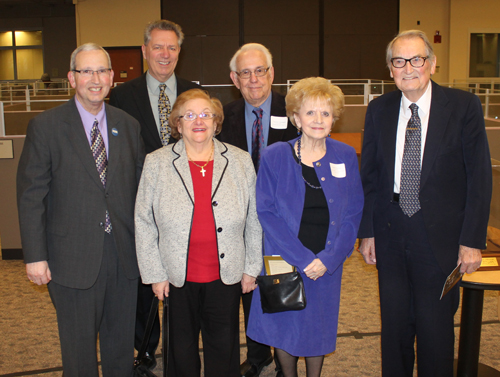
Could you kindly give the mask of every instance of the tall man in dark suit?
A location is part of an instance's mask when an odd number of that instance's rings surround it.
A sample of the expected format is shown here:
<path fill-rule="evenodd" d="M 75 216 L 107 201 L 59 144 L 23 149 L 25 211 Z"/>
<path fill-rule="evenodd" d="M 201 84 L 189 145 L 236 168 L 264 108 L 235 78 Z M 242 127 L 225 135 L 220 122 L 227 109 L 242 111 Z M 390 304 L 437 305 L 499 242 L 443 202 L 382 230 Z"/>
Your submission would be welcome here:
<path fill-rule="evenodd" d="M 201 88 L 199 85 L 176 76 L 174 72 L 178 59 L 184 35 L 180 26 L 173 22 L 165 20 L 153 21 L 146 26 L 144 33 L 144 44 L 142 48 L 143 55 L 147 62 L 149 68 L 147 72 L 140 77 L 118 86 L 112 90 L 109 103 L 125 111 L 138 120 L 141 126 L 141 134 L 145 144 L 147 154 L 177 140 L 170 137 L 170 130 L 168 124 L 169 111 L 161 109 L 161 98 L 165 95 L 163 103 L 168 102 L 169 110 L 171 110 L 178 95 L 185 91 L 195 88 Z M 152 301 L 155 296 L 150 285 L 145 285 L 139 280 L 137 307 L 135 348 L 139 349 L 143 338 Z M 155 353 L 159 343 L 160 335 L 160 324 L 157 316 L 149 341 L 146 356 L 141 362 L 152 370 L 156 364 Z"/>
<path fill-rule="evenodd" d="M 270 52 L 265 46 L 255 43 L 250 43 L 243 46 L 235 53 L 230 62 L 230 76 L 236 87 L 240 90 L 243 97 L 224 106 L 224 120 L 221 133 L 217 136 L 221 141 L 229 143 L 249 152 L 252 156 L 257 171 L 258 169 L 260 151 L 266 146 L 278 141 L 286 141 L 294 138 L 297 134 L 296 128 L 292 125 L 286 116 L 285 100 L 282 95 L 271 90 L 274 77 L 274 69 Z M 249 377 L 258 376 L 263 368 L 272 362 L 272 354 L 269 346 L 257 343 L 247 337 L 247 360 L 241 365 L 240 370 L 242 376 Z M 252 298 L 252 293 L 242 295 L 246 329 Z"/>
<path fill-rule="evenodd" d="M 441 291 L 447 277 L 458 264 L 461 272 L 472 273 L 481 264 L 481 249 L 485 247 L 486 233 L 491 195 L 491 164 L 481 104 L 476 96 L 464 91 L 442 87 L 430 80 L 436 68 L 436 59 L 431 45 L 423 32 L 413 30 L 400 33 L 387 47 L 387 64 L 399 90 L 386 94 L 370 103 L 366 116 L 361 166 L 361 173 L 365 194 L 365 208 L 359 232 L 361 240 L 360 251 L 368 264 L 376 264 L 378 270 L 382 325 L 382 373 L 384 377 L 409 377 L 413 375 L 415 337 L 417 338 L 418 376 L 453 376 L 454 330 L 453 318 L 459 304 L 459 289 L 458 284 L 440 301 Z"/>
<path fill-rule="evenodd" d="M 135 251 L 134 230 L 134 202 L 144 159 L 144 148 L 138 122 L 123 111 L 103 104 L 114 78 L 109 55 L 101 47 L 94 44 L 86 44 L 76 48 L 71 57 L 71 70 L 68 74 L 69 82 L 76 92 L 75 97 L 62 106 L 46 111 L 30 121 L 18 169 L 17 188 L 21 235 L 28 278 L 37 285 L 47 284 L 57 314 L 64 372 L 66 376 L 98 376 L 97 353 L 96 343 L 99 336 L 103 376 L 132 376 L 135 305 L 139 273 Z"/>

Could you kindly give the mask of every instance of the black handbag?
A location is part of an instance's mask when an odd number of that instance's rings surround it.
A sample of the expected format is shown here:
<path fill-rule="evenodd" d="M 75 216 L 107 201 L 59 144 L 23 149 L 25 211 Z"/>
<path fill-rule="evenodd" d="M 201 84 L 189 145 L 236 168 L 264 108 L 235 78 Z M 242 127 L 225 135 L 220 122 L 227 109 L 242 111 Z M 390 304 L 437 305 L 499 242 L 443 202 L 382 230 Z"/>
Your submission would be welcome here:
<path fill-rule="evenodd" d="M 296 270 L 295 272 L 264 276 L 258 276 L 256 280 L 260 290 L 261 302 L 262 309 L 264 313 L 274 313 L 295 310 L 301 310 L 305 308 L 307 303 L 306 300 L 304 285 L 301 275 Z"/>

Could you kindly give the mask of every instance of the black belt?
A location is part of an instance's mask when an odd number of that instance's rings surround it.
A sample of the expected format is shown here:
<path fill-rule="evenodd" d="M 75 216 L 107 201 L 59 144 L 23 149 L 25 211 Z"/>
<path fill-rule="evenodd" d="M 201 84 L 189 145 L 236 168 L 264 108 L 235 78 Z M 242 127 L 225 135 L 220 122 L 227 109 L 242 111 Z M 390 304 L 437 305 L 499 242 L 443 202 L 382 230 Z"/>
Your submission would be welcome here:
<path fill-rule="evenodd" d="M 398 202 L 399 203 L 400 194 L 398 193 L 393 193 L 393 200 L 394 202 Z"/>

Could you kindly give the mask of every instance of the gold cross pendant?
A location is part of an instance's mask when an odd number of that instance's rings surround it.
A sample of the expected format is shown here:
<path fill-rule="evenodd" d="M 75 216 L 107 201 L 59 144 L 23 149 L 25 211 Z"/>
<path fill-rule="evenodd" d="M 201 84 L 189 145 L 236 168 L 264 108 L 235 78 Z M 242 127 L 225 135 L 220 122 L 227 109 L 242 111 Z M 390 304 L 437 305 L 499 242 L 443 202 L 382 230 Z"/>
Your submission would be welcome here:
<path fill-rule="evenodd" d="M 205 171 L 203 166 L 200 171 L 201 172 L 203 177 L 205 177 L 205 175 L 206 169 Z"/>

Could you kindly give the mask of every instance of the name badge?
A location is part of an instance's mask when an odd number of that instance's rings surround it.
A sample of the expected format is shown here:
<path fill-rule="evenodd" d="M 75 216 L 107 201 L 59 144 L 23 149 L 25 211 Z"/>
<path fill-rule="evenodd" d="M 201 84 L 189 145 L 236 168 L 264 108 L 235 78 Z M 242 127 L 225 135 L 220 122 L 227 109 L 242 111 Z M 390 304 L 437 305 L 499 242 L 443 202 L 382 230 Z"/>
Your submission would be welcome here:
<path fill-rule="evenodd" d="M 332 176 L 336 177 L 337 178 L 342 178 L 346 177 L 346 173 L 345 164 L 343 163 L 340 164 L 330 163 L 331 172 Z"/>
<path fill-rule="evenodd" d="M 276 129 L 285 129 L 287 128 L 288 118 L 286 117 L 275 116 L 271 116 L 271 128 Z"/>

